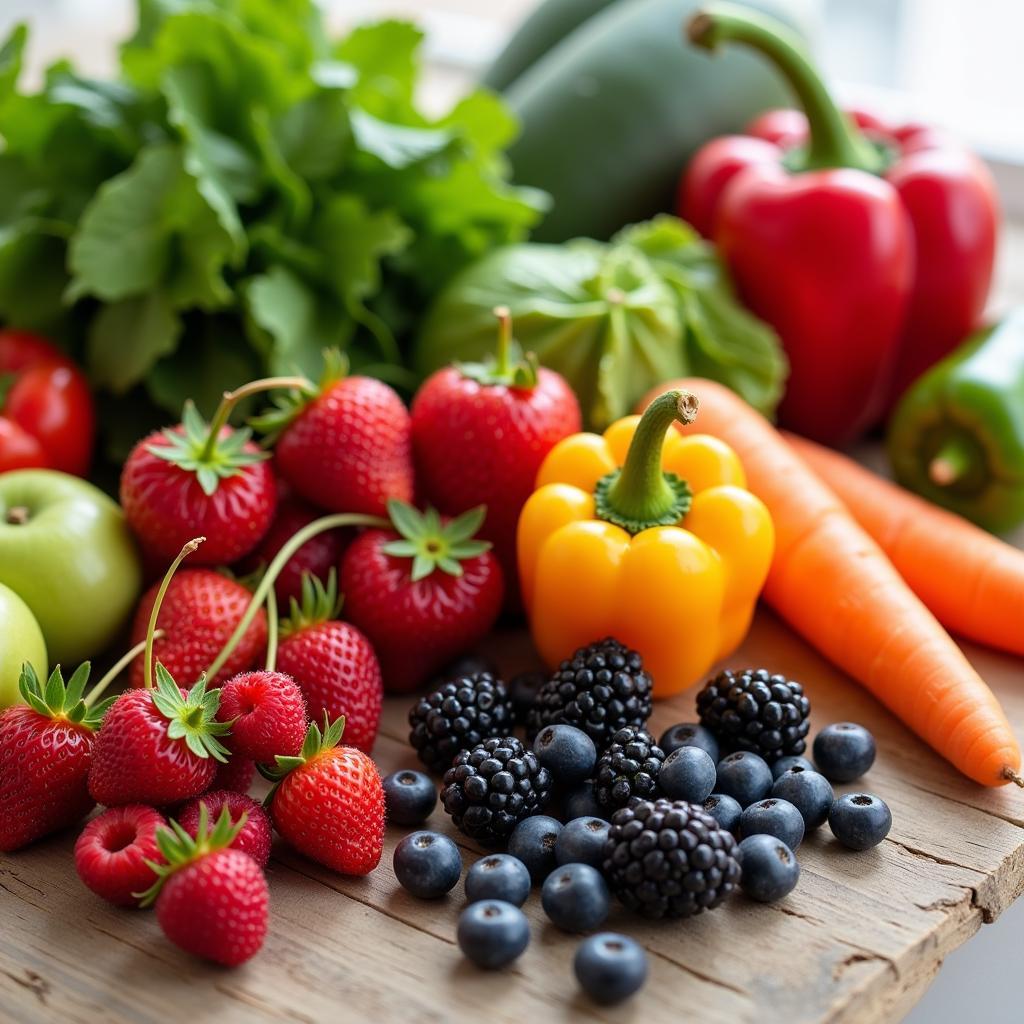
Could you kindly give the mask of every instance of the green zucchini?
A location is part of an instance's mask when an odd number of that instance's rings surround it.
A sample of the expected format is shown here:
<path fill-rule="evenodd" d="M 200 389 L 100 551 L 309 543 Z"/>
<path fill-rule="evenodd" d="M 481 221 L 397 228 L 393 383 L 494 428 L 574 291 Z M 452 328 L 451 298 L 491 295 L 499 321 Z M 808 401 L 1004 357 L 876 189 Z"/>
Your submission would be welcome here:
<path fill-rule="evenodd" d="M 684 44 L 683 25 L 700 5 L 694 0 L 618 0 L 591 17 L 521 74 L 504 93 L 523 130 L 508 152 L 516 182 L 541 188 L 553 195 L 554 206 L 532 235 L 535 241 L 556 242 L 584 235 L 605 240 L 625 225 L 672 209 L 675 186 L 687 161 L 703 143 L 718 135 L 740 131 L 748 120 L 764 110 L 793 103 L 780 76 L 757 55 L 734 47 L 713 56 Z M 760 0 L 752 5 L 794 24 L 792 0 Z"/>
<path fill-rule="evenodd" d="M 570 35 L 584 22 L 617 0 L 545 0 L 536 6 L 519 26 L 505 47 L 488 69 L 481 81 L 484 86 L 503 92 L 526 70 L 560 41 Z"/>

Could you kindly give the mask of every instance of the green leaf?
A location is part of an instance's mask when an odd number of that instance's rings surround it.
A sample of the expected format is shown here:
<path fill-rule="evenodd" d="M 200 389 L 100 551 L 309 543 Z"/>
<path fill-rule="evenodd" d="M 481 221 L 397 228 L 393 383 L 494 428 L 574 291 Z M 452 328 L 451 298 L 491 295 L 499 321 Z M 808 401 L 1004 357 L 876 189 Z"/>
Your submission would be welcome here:
<path fill-rule="evenodd" d="M 44 229 L 45 225 L 34 218 L 25 218 L 13 226 L 0 228 L 0 319 L 25 329 L 33 329 L 57 334 L 57 325 L 66 314 L 61 299 L 69 281 L 64 268 L 65 242 Z M 0 173 L 0 196 L 3 192 L 2 173 Z"/>
<path fill-rule="evenodd" d="M 21 23 L 14 26 L 11 32 L 0 46 L 0 106 L 4 103 L 8 97 L 14 93 L 21 70 L 24 50 L 28 36 L 28 28 L 26 24 Z"/>
<path fill-rule="evenodd" d="M 323 90 L 311 97 L 290 107 L 276 122 L 273 129 L 281 155 L 291 169 L 302 178 L 310 182 L 320 182 L 334 177 L 344 169 L 353 141 L 347 96 L 336 90 Z"/>
<path fill-rule="evenodd" d="M 356 147 L 363 153 L 373 157 L 394 170 L 401 170 L 426 161 L 444 152 L 452 146 L 455 136 L 449 131 L 440 129 L 408 126 L 385 121 L 357 108 L 351 112 L 351 127 Z"/>
<path fill-rule="evenodd" d="M 388 20 L 373 24 L 358 27 L 335 47 L 335 57 L 355 68 L 359 79 L 352 89 L 352 99 L 355 105 L 380 117 L 408 116 L 412 111 L 417 69 L 417 53 L 423 38 L 423 32 L 410 22 Z"/>
<path fill-rule="evenodd" d="M 101 308 L 91 323 L 87 340 L 86 361 L 93 382 L 118 394 L 125 392 L 148 374 L 162 357 L 175 350 L 182 327 L 169 299 L 163 291 L 156 289 L 143 295 L 108 304 Z"/>

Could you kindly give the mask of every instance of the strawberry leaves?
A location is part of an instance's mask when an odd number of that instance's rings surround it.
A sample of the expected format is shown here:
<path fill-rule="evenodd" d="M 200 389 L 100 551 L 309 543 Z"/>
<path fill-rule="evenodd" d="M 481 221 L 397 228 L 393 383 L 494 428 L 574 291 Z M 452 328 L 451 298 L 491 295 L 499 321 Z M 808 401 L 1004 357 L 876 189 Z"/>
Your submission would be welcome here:
<path fill-rule="evenodd" d="M 444 524 L 436 509 L 430 508 L 422 513 L 407 503 L 391 498 L 387 506 L 392 523 L 401 538 L 385 544 L 382 549 L 386 554 L 396 557 L 412 559 L 411 581 L 416 582 L 430 576 L 436 569 L 458 578 L 462 573 L 462 561 L 478 556 L 491 549 L 491 543 L 474 538 L 485 519 L 486 507 L 481 505 Z"/>
<path fill-rule="evenodd" d="M 274 783 L 264 802 L 265 807 L 271 806 L 275 792 L 283 779 L 294 770 L 300 768 L 322 753 L 338 746 L 345 728 L 345 716 L 343 715 L 331 722 L 325 708 L 323 722 L 323 730 L 314 722 L 309 725 L 301 750 L 294 756 L 276 755 L 276 766 L 257 764 L 257 769 L 263 777 Z"/>
<path fill-rule="evenodd" d="M 183 740 L 190 751 L 200 758 L 211 757 L 226 764 L 230 751 L 216 738 L 230 731 L 231 723 L 223 723 L 216 720 L 220 699 L 220 691 L 215 689 L 207 692 L 205 676 L 196 683 L 185 697 L 167 670 L 160 662 L 156 664 L 156 687 L 152 693 L 152 700 L 155 707 L 168 721 L 167 735 L 170 739 Z"/>
<path fill-rule="evenodd" d="M 48 718 L 65 720 L 72 724 L 94 729 L 99 727 L 107 710 L 117 697 L 112 697 L 90 708 L 84 699 L 84 690 L 90 674 L 90 663 L 86 662 L 80 665 L 65 684 L 60 666 L 55 667 L 44 686 L 40 681 L 31 665 L 27 662 L 23 665 L 19 681 L 19 689 L 24 702 L 40 715 Z"/>
<path fill-rule="evenodd" d="M 185 471 L 194 473 L 204 493 L 209 496 L 216 492 L 220 480 L 237 475 L 247 467 L 270 457 L 269 453 L 244 450 L 252 434 L 248 429 L 233 429 L 224 437 L 219 437 L 220 427 L 217 423 L 208 424 L 190 399 L 183 407 L 181 430 L 165 429 L 162 434 L 165 444 L 150 445 L 147 450 L 155 456 L 173 464 Z"/>

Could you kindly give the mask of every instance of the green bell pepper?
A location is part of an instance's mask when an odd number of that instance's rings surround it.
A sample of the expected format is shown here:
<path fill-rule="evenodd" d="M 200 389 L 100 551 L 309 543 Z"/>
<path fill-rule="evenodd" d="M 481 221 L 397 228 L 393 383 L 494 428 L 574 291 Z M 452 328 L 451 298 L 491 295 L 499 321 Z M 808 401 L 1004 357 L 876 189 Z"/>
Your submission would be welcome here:
<path fill-rule="evenodd" d="M 1005 533 L 1024 522 L 1024 308 L 1013 311 L 997 325 L 978 331 L 953 353 L 920 377 L 901 400 L 891 420 L 888 436 L 889 455 L 896 478 L 902 485 L 996 533 Z"/>

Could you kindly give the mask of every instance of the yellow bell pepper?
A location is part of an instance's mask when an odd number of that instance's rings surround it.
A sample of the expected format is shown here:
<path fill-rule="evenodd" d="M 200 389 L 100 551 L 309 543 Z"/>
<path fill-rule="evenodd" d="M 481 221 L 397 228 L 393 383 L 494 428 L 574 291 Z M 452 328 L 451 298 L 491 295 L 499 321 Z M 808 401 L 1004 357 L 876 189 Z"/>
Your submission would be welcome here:
<path fill-rule="evenodd" d="M 678 693 L 699 679 L 716 661 L 734 651 L 745 635 L 772 559 L 775 535 L 769 512 L 761 501 L 747 490 L 744 471 L 733 449 L 714 437 L 669 430 L 674 421 L 692 423 L 699 403 L 688 392 L 668 391 L 653 402 L 642 417 L 630 416 L 613 423 L 602 435 L 583 433 L 566 438 L 553 448 L 538 471 L 537 488 L 525 505 L 518 524 L 518 557 L 523 596 L 537 650 L 552 667 L 578 648 L 611 635 L 641 654 L 658 698 Z"/>

